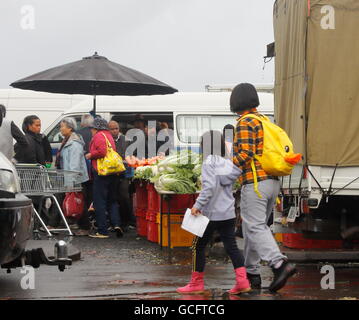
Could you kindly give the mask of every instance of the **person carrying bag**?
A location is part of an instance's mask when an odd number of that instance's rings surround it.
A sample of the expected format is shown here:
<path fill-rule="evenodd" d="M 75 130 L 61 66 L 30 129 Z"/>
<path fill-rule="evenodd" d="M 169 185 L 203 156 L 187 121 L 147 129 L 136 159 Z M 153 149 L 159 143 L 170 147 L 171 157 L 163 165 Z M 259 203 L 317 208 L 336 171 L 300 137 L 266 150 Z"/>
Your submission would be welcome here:
<path fill-rule="evenodd" d="M 290 174 L 293 167 L 301 158 L 300 154 L 295 154 L 290 140 L 282 129 L 270 123 L 268 119 L 259 113 L 257 108 L 260 104 L 256 88 L 250 83 L 241 83 L 233 89 L 230 99 L 230 110 L 239 116 L 237 124 L 234 145 L 233 163 L 242 171 L 239 181 L 241 185 L 241 201 L 240 206 L 244 239 L 244 249 L 245 263 L 252 288 L 261 289 L 261 277 L 260 273 L 261 261 L 266 261 L 272 269 L 274 277 L 269 287 L 270 291 L 275 292 L 284 287 L 288 279 L 297 272 L 295 264 L 289 262 L 287 257 L 283 255 L 267 223 L 271 215 L 280 190 L 279 176 Z"/>
<path fill-rule="evenodd" d="M 95 210 L 95 217 L 97 225 L 97 231 L 89 237 L 104 239 L 109 238 L 106 212 L 109 212 L 110 221 L 118 237 L 123 237 L 123 232 L 120 226 L 119 206 L 118 206 L 116 190 L 112 187 L 116 184 L 117 175 L 125 170 L 121 157 L 117 154 L 114 140 L 108 128 L 108 124 L 106 120 L 99 117 L 95 119 L 91 129 L 93 137 L 90 143 L 89 153 L 84 157 L 91 159 L 93 178 L 93 203 Z"/>
<path fill-rule="evenodd" d="M 103 158 L 97 159 L 97 161 L 98 175 L 103 176 L 111 175 L 114 174 L 118 174 L 124 172 L 126 169 L 123 163 L 122 157 L 112 148 L 111 144 L 108 139 L 104 133 L 102 133 L 106 141 L 107 149 L 106 156 Z"/>

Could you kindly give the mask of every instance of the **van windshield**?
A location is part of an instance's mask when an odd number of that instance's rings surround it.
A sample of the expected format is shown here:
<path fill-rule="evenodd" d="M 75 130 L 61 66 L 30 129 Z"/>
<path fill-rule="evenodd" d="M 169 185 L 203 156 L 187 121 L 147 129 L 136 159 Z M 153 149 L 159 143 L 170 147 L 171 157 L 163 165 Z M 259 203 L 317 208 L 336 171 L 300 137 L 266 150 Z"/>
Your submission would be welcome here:
<path fill-rule="evenodd" d="M 229 124 L 236 126 L 236 119 L 239 117 L 236 115 L 178 115 L 176 118 L 176 122 L 177 134 L 179 141 L 185 143 L 200 143 L 200 139 L 203 133 L 209 130 L 217 130 L 223 132 L 224 127 Z M 265 114 L 271 119 L 269 120 L 274 121 L 273 115 Z"/>

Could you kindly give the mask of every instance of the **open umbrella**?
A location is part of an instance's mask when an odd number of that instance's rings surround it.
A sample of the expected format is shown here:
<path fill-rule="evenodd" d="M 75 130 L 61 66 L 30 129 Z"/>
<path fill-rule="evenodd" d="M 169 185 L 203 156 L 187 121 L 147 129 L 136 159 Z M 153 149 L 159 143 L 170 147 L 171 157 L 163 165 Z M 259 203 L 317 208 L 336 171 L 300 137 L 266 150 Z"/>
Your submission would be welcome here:
<path fill-rule="evenodd" d="M 96 95 L 126 95 L 130 96 L 143 95 L 168 94 L 174 93 L 178 91 L 170 86 L 142 73 L 113 62 L 95 52 L 94 56 L 86 57 L 81 60 L 66 64 L 46 70 L 15 82 L 11 83 L 11 87 L 22 89 L 40 91 L 53 93 L 74 94 L 82 94 L 93 95 L 93 112 L 96 113 Z"/>

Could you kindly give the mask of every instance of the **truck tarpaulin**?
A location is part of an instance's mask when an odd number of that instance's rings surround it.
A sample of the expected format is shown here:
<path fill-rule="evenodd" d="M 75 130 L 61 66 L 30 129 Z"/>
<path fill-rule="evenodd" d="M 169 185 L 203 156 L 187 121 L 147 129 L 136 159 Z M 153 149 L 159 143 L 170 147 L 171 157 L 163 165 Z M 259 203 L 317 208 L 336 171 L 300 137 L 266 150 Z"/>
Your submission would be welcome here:
<path fill-rule="evenodd" d="M 277 0 L 274 6 L 274 27 L 276 54 L 275 79 L 275 106 L 276 122 L 287 131 L 294 144 L 295 151 L 303 154 L 307 164 L 312 165 L 346 167 L 359 165 L 359 0 Z"/>

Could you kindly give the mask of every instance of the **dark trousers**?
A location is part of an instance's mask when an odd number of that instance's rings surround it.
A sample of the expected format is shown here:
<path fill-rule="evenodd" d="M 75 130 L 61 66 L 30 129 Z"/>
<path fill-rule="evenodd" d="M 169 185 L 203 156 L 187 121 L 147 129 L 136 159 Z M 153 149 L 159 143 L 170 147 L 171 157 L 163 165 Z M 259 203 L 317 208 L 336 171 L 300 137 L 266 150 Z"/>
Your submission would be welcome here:
<path fill-rule="evenodd" d="M 235 235 L 235 225 L 236 219 L 234 219 L 219 221 L 210 221 L 204 234 L 202 238 L 195 236 L 192 247 L 193 257 L 193 264 L 192 271 L 203 272 L 205 268 L 205 250 L 206 246 L 210 241 L 214 231 L 218 231 L 227 253 L 231 259 L 234 269 L 244 266 L 244 258 L 242 253 L 239 249 L 236 242 Z"/>
<path fill-rule="evenodd" d="M 129 191 L 129 179 L 128 179 L 124 177 L 119 177 L 118 180 L 118 184 L 117 188 L 118 198 L 120 209 L 121 226 L 126 227 L 130 224 L 135 224 L 135 218 L 133 214 L 133 210 L 132 203 Z"/>
<path fill-rule="evenodd" d="M 106 211 L 108 211 L 111 223 L 113 227 L 120 226 L 120 220 L 118 206 L 116 185 L 118 177 L 115 175 L 103 176 L 99 176 L 95 170 L 93 170 L 93 201 L 95 210 L 95 214 L 98 231 L 100 233 L 106 235 L 108 234 L 108 227 L 107 220 Z"/>
<path fill-rule="evenodd" d="M 91 224 L 90 222 L 88 209 L 93 201 L 93 181 L 91 180 L 84 183 L 82 183 L 82 190 L 84 197 L 84 203 L 85 201 L 83 213 L 77 223 L 80 229 L 87 230 L 91 229 Z"/>

